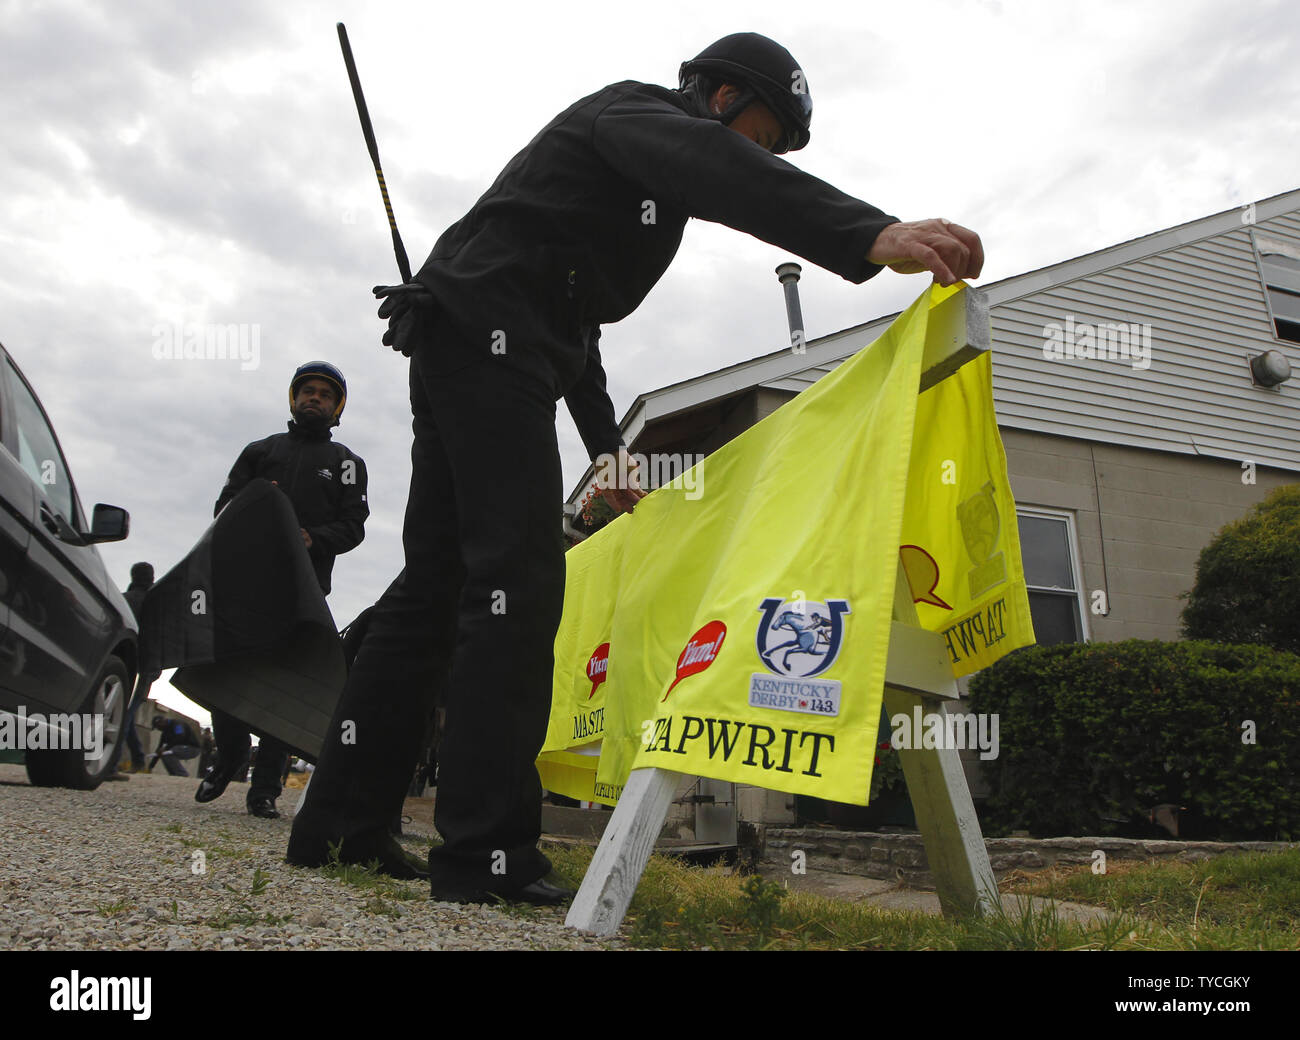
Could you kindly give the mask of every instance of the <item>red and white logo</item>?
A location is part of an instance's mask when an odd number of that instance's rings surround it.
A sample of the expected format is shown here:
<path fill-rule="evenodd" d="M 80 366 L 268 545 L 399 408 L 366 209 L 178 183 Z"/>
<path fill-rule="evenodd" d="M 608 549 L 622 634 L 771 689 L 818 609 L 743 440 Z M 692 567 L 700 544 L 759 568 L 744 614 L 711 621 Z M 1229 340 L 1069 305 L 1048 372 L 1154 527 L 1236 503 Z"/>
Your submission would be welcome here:
<path fill-rule="evenodd" d="M 598 687 L 606 681 L 608 670 L 608 659 L 610 644 L 606 642 L 599 645 L 592 654 L 586 666 L 586 676 L 592 683 L 589 699 L 593 697 Z"/>
<path fill-rule="evenodd" d="M 726 625 L 718 619 L 708 623 L 696 632 L 687 643 L 678 659 L 675 679 L 664 696 L 664 701 L 679 682 L 686 677 L 699 673 L 710 666 L 716 659 L 726 635 Z"/>

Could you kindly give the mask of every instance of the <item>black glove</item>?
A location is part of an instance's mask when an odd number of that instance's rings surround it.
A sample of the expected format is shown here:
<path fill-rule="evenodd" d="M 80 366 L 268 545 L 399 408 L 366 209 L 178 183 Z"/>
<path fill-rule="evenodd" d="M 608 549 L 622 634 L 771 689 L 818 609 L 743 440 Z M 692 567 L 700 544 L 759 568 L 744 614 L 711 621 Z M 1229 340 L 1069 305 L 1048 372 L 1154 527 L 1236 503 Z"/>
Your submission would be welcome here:
<path fill-rule="evenodd" d="M 437 301 L 422 284 L 412 282 L 393 286 L 376 286 L 373 290 L 375 297 L 383 301 L 378 310 L 378 317 L 389 320 L 389 327 L 382 337 L 382 342 L 409 357 L 416 348 L 431 337 L 438 306 Z"/>

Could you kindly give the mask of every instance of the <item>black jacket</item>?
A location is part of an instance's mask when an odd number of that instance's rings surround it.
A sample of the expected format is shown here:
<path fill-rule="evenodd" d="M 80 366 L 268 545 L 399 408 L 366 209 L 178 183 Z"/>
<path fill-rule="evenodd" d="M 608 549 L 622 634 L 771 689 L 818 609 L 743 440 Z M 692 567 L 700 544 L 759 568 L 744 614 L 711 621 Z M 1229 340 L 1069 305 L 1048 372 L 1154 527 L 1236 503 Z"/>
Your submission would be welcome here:
<path fill-rule="evenodd" d="M 742 230 L 859 284 L 880 271 L 865 258 L 881 228 L 898 220 L 806 173 L 720 123 L 703 117 L 685 95 L 662 87 L 627 81 L 606 87 L 562 112 L 514 157 L 469 213 L 445 232 L 416 276 L 436 297 L 460 336 L 430 345 L 420 362 L 436 371 L 453 371 L 504 346 L 503 358 L 545 380 L 566 401 L 591 457 L 616 448 L 620 440 L 597 345 L 599 326 L 630 315 L 664 273 L 678 249 L 686 221 L 693 216 Z"/>
<path fill-rule="evenodd" d="M 292 503 L 299 525 L 311 535 L 312 544 L 308 552 L 322 590 L 328 594 L 334 558 L 358 546 L 364 538 L 364 524 L 369 514 L 366 496 L 367 476 L 364 462 L 343 445 L 332 441 L 329 430 L 314 435 L 290 420 L 287 433 L 276 434 L 246 446 L 235 463 L 215 505 L 214 516 L 253 479 L 259 477 L 274 482 Z"/>
<path fill-rule="evenodd" d="M 161 730 L 158 749 L 159 754 L 166 748 L 175 747 L 192 746 L 196 748 L 200 747 L 200 739 L 190 724 L 174 719 L 169 719 Z"/>
<path fill-rule="evenodd" d="M 141 606 L 146 595 L 153 584 L 143 585 L 132 582 L 123 593 L 124 597 L 138 622 L 141 614 Z"/>

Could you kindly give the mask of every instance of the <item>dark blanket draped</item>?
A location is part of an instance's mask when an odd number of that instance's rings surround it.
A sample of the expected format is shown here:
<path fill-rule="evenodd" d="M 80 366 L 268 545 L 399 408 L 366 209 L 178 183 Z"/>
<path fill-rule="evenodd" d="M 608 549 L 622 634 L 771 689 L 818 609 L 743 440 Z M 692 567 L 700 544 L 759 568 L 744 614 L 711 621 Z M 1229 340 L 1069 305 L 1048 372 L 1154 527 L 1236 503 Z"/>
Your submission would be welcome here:
<path fill-rule="evenodd" d="M 203 707 L 233 715 L 260 736 L 277 738 L 312 762 L 319 756 L 324 736 L 347 675 L 342 644 L 308 556 L 291 503 L 279 489 L 262 478 L 251 481 L 220 513 L 189 554 L 150 589 L 140 613 L 142 672 L 156 674 L 166 668 L 177 668 L 171 684 Z"/>

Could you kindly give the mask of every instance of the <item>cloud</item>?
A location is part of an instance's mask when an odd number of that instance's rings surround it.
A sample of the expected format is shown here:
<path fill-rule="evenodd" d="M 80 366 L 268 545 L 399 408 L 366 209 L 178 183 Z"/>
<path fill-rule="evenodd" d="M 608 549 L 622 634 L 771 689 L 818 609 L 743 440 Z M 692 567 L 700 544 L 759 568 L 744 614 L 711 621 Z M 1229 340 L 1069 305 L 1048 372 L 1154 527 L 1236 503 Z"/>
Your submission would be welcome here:
<path fill-rule="evenodd" d="M 0 230 L 0 337 L 37 388 L 58 430 L 86 506 L 105 500 L 132 510 L 133 538 L 102 550 L 119 582 L 136 559 L 153 559 L 161 570 L 185 553 L 210 520 L 212 503 L 241 446 L 282 428 L 288 375 L 299 362 L 321 356 L 342 366 L 352 392 L 340 437 L 371 464 L 373 515 L 363 547 L 339 560 L 333 607 L 343 621 L 380 593 L 399 569 L 410 443 L 405 361 L 381 345 L 369 286 L 396 278 L 389 234 L 328 16 L 306 2 L 157 3 L 11 3 L 0 53 L 11 88 L 1 95 Z M 901 217 L 950 216 L 982 232 L 988 255 L 986 283 L 1295 186 L 1297 44 L 1289 5 L 945 4 L 866 10 L 840 4 L 755 2 L 743 18 L 685 3 L 660 5 L 652 15 L 582 1 L 567 7 L 563 33 L 546 6 L 357 5 L 345 1 L 338 15 L 348 21 L 381 146 L 389 189 L 412 262 L 418 267 L 438 235 L 488 188 L 497 170 L 548 118 L 582 93 L 629 75 L 672 84 L 678 63 L 723 33 L 751 27 L 782 40 L 805 66 L 816 103 L 812 147 L 791 157 L 796 164 Z M 733 231 L 693 224 L 675 265 L 634 316 L 605 332 L 602 349 L 619 418 L 639 394 L 780 348 L 788 341 L 781 293 L 772 268 L 788 256 Z M 806 265 L 801 288 L 809 334 L 822 335 L 902 308 L 923 284 L 888 273 L 859 288 Z M 151 356 L 155 327 L 178 322 L 257 326 L 262 354 L 256 370 L 218 361 L 164 362 Z M 562 407 L 559 429 L 567 491 L 586 467 L 580 442 Z"/>

